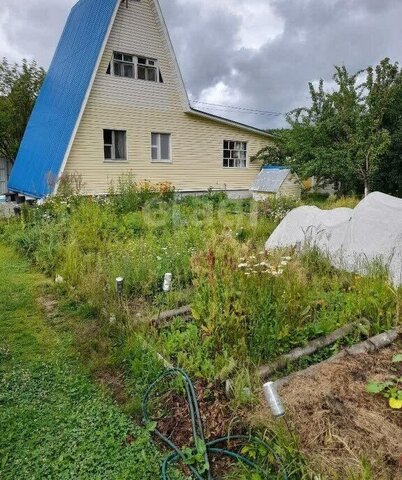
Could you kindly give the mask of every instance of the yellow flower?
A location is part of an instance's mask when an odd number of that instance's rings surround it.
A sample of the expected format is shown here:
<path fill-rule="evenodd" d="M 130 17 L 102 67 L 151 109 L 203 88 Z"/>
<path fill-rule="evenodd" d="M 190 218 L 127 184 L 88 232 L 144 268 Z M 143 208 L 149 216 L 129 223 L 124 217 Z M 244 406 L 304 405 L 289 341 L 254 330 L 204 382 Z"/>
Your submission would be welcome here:
<path fill-rule="evenodd" d="M 390 407 L 393 409 L 399 410 L 402 409 L 402 400 L 396 399 L 394 398 L 390 398 L 389 403 Z"/>

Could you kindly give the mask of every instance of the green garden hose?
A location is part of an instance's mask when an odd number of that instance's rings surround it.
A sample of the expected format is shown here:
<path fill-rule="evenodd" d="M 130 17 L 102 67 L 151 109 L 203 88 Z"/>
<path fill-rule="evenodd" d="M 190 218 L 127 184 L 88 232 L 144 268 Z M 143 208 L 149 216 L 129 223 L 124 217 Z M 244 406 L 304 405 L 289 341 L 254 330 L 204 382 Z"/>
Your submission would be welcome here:
<path fill-rule="evenodd" d="M 246 457 L 235 452 L 223 448 L 223 445 L 234 441 L 246 444 L 254 444 L 262 446 L 271 453 L 276 462 L 279 467 L 283 480 L 289 479 L 281 459 L 272 448 L 271 446 L 255 437 L 241 436 L 227 436 L 206 443 L 203 428 L 199 407 L 193 383 L 185 371 L 177 368 L 170 368 L 163 372 L 148 389 L 144 397 L 142 406 L 143 412 L 143 422 L 148 425 L 151 421 L 148 409 L 150 397 L 162 380 L 168 377 L 178 377 L 182 379 L 186 393 L 190 414 L 193 436 L 194 440 L 201 443 L 204 447 L 200 454 L 204 457 L 204 468 L 202 473 L 194 465 L 188 465 L 188 459 L 180 448 L 158 430 L 154 430 L 154 434 L 162 440 L 173 452 L 163 461 L 162 468 L 161 480 L 172 480 L 168 473 L 171 466 L 181 461 L 185 463 L 196 480 L 213 480 L 212 474 L 210 470 L 210 456 L 224 456 L 235 460 L 253 469 L 267 479 L 267 472 L 258 465 Z"/>

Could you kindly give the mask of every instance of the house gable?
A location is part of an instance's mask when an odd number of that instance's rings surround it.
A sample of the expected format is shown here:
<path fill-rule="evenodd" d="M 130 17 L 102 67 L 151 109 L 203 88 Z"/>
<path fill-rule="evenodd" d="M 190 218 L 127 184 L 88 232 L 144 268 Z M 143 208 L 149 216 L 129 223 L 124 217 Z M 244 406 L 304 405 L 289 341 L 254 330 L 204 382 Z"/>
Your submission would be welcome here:
<path fill-rule="evenodd" d="M 38 198 L 52 193 L 66 157 L 86 101 L 101 53 L 120 0 L 84 0 L 75 5 L 72 9 L 44 83 L 27 127 L 8 183 L 9 189 Z"/>
<path fill-rule="evenodd" d="M 91 100 L 95 102 L 102 102 L 105 106 L 112 105 L 116 107 L 130 105 L 140 108 L 175 109 L 181 112 L 190 110 L 188 98 L 176 59 L 170 48 L 170 41 L 165 32 L 163 20 L 159 13 L 158 3 L 154 0 L 130 0 L 127 7 L 124 1 L 119 8 L 99 66 L 91 94 Z M 163 83 L 116 76 L 107 72 L 112 61 L 114 52 L 119 52 L 130 55 L 156 60 L 162 76 Z"/>

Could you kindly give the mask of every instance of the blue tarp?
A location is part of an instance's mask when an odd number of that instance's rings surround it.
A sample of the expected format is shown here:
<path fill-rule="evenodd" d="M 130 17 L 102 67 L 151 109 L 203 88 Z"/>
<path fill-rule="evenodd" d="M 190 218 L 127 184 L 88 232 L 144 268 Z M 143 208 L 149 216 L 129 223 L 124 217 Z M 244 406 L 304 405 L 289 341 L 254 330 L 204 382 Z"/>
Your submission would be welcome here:
<path fill-rule="evenodd" d="M 75 127 L 106 35 L 118 0 L 81 0 L 72 9 L 44 83 L 31 116 L 16 159 L 8 184 L 9 190 L 39 198 L 46 196 L 51 193 L 54 187 L 54 180 L 58 177 Z"/>

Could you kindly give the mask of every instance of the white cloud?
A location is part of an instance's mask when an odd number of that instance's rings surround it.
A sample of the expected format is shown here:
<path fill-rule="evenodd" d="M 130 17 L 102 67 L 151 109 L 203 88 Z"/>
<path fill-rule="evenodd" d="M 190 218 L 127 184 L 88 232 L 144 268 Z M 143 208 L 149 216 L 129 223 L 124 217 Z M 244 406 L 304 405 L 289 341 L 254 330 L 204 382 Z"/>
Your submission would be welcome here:
<path fill-rule="evenodd" d="M 239 47 L 257 49 L 259 49 L 268 42 L 271 41 L 284 32 L 284 23 L 283 19 L 277 16 L 271 7 L 267 2 L 253 3 L 248 2 L 243 4 L 242 13 L 242 24 L 239 33 Z"/>
<path fill-rule="evenodd" d="M 200 95 L 200 101 L 202 102 L 214 104 L 237 105 L 241 100 L 241 92 L 237 90 L 226 85 L 223 81 L 220 81 L 214 85 L 203 90 Z"/>
<path fill-rule="evenodd" d="M 22 2 L 15 2 L 15 0 L 1 0 L 0 9 L 0 57 L 6 56 L 10 61 L 19 61 L 23 58 L 36 59 L 44 68 L 48 67 L 70 10 L 76 0 L 59 0 L 55 2 L 51 0 L 26 0 Z"/>
<path fill-rule="evenodd" d="M 10 41 L 7 35 L 8 28 L 12 19 L 10 12 L 6 5 L 2 7 L 4 8 L 0 12 L 0 58 L 7 57 L 10 62 L 14 62 L 19 61 L 22 57 L 27 56 L 19 47 L 18 44 L 15 44 Z"/>
<path fill-rule="evenodd" d="M 276 14 L 270 3 L 270 0 L 213 0 L 176 0 L 184 8 L 189 8 L 189 4 L 195 10 L 200 10 L 202 19 L 209 16 L 230 14 L 236 16 L 240 21 L 240 29 L 237 24 L 233 27 L 236 31 L 237 41 L 234 48 L 258 49 L 269 41 L 274 39 L 284 31 L 284 20 Z"/>

